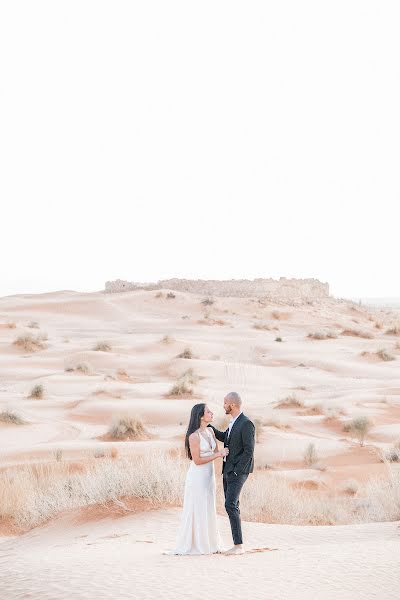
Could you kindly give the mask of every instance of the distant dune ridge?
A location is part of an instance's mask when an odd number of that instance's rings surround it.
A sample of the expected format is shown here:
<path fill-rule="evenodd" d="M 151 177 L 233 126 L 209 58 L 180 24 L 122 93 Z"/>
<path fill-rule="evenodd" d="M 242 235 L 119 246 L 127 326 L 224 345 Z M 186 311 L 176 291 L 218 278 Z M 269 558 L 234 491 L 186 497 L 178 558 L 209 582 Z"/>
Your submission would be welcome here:
<path fill-rule="evenodd" d="M 131 598 L 204 598 L 204 584 L 229 586 L 233 600 L 308 600 L 313 597 L 325 600 L 397 600 L 400 581 L 398 565 L 400 506 L 400 309 L 373 307 L 329 296 L 329 287 L 315 280 L 281 280 L 204 281 L 169 280 L 152 284 L 107 283 L 105 291 L 90 293 L 63 291 L 0 298 L 0 600 L 38 599 L 45 600 L 127 600 Z M 209 404 L 221 429 L 228 425 L 222 406 L 224 394 L 234 389 L 242 395 L 245 412 L 254 420 L 258 433 L 255 451 L 255 469 L 244 489 L 241 502 L 247 552 L 241 557 L 163 557 L 163 552 L 175 543 L 188 461 L 182 449 L 190 408 L 199 401 Z M 223 499 L 220 458 L 216 463 L 218 516 L 225 548 L 232 544 Z"/>
<path fill-rule="evenodd" d="M 266 298 L 282 302 L 297 301 L 310 301 L 329 297 L 329 283 L 323 283 L 316 279 L 288 279 L 282 276 L 279 280 L 259 278 L 252 280 L 242 279 L 220 280 L 196 280 L 175 278 L 166 280 L 161 280 L 155 283 L 138 283 L 121 280 L 107 281 L 105 285 L 105 291 L 109 293 L 138 290 L 156 290 L 167 289 L 186 292 L 223 297 L 253 297 Z"/>

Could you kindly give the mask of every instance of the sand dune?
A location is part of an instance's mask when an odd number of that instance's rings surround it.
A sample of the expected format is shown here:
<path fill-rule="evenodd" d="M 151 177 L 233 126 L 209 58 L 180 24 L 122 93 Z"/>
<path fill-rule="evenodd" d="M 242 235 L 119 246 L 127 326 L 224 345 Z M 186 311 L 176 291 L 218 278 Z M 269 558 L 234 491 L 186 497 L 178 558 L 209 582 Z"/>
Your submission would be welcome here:
<path fill-rule="evenodd" d="M 189 412 L 194 402 L 208 402 L 218 422 L 223 422 L 222 398 L 230 389 L 242 393 L 245 411 L 259 423 L 259 441 L 256 446 L 256 469 L 261 473 L 268 468 L 296 487 L 322 498 L 337 494 L 349 479 L 360 486 L 356 494 L 362 499 L 363 487 L 374 477 L 387 477 L 388 468 L 379 457 L 400 440 L 400 361 L 399 336 L 384 333 L 400 319 L 400 311 L 368 308 L 330 298 L 301 306 L 275 305 L 248 298 L 218 298 L 213 306 L 204 307 L 200 295 L 176 292 L 175 298 L 157 297 L 157 293 L 141 290 L 110 295 L 102 293 L 85 294 L 68 291 L 0 298 L 0 411 L 15 413 L 26 422 L 20 425 L 0 422 L 0 469 L 60 460 L 83 466 L 90 460 L 114 449 L 118 457 L 139 457 L 156 451 L 180 453 Z M 162 550 L 172 544 L 180 510 L 167 509 L 103 521 L 104 512 L 76 525 L 76 513 L 65 515 L 20 537 L 0 537 L 0 573 L 4 600 L 28 597 L 54 600 L 69 597 L 86 599 L 180 597 L 204 598 L 210 590 L 232 587 L 230 597 L 299 599 L 306 598 L 395 598 L 398 594 L 398 536 L 395 522 L 325 527 L 246 523 L 249 548 L 237 571 L 226 557 L 174 558 L 162 556 Z M 109 441 L 106 434 L 114 416 L 129 413 L 141 418 L 152 437 L 142 441 Z M 344 425 L 360 415 L 370 418 L 371 426 L 362 448 L 355 434 L 344 430 Z M 48 334 L 42 348 L 32 351 L 13 344 L 18 335 Z M 168 392 L 192 368 L 190 390 L 177 397 Z M 303 458 L 308 444 L 314 444 L 318 464 L 307 468 Z M 42 399 L 29 398 L 32 388 L 39 383 L 45 388 Z M 286 409 L 278 403 L 289 396 L 297 400 Z M 383 360 L 376 354 L 383 348 L 394 360 Z M 220 517 L 225 539 L 229 543 L 227 521 Z M 333 338 L 315 339 L 321 332 L 334 332 Z M 94 349 L 99 342 L 108 342 L 107 352 Z M 177 357 L 190 347 L 192 359 Z M 261 551 L 265 548 L 278 547 L 273 552 Z M 134 510 L 146 510 L 141 503 Z"/>

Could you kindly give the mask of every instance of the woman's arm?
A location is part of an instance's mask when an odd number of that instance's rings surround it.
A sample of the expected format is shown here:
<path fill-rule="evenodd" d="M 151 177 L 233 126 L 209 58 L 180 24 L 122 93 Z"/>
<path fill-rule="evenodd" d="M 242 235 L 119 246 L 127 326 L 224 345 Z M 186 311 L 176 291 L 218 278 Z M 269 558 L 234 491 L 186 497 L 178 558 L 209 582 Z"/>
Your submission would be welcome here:
<path fill-rule="evenodd" d="M 224 448 L 223 450 L 206 457 L 200 457 L 200 444 L 199 435 L 195 432 L 189 436 L 189 444 L 193 462 L 197 465 L 205 464 L 214 460 L 221 457 L 221 458 L 226 455 L 226 451 Z"/>

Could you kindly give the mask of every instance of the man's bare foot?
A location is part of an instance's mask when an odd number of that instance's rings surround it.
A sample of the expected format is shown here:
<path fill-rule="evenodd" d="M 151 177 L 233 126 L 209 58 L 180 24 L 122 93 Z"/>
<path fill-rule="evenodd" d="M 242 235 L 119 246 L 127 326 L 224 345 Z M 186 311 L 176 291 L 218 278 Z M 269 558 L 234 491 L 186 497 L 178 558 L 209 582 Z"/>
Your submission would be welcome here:
<path fill-rule="evenodd" d="M 233 547 L 225 552 L 226 555 L 239 555 L 244 553 L 245 552 L 242 544 L 238 544 Z"/>

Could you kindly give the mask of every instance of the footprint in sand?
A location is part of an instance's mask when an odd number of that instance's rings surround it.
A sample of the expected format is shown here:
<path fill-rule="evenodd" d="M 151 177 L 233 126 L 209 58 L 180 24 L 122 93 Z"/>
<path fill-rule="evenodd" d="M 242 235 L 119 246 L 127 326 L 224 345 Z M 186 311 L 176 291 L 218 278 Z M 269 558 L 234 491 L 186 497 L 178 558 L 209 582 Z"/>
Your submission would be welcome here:
<path fill-rule="evenodd" d="M 263 548 L 256 548 L 248 550 L 244 553 L 256 553 L 265 552 L 276 551 L 279 549 L 277 548 L 270 548 L 267 547 Z"/>

